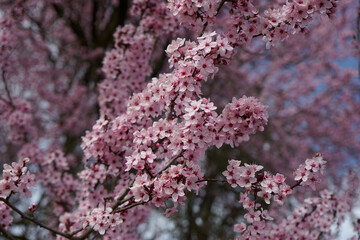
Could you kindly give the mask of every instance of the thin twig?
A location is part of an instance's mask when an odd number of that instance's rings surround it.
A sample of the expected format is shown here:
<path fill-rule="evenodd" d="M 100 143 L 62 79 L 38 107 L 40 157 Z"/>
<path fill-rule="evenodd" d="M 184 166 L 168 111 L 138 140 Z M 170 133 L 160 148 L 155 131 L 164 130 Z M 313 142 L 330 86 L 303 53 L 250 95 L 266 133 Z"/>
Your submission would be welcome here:
<path fill-rule="evenodd" d="M 298 222 L 296 223 L 296 227 L 302 222 L 304 222 L 307 217 L 308 217 L 313 213 L 314 213 L 317 208 L 316 204 L 315 206 L 314 204 L 312 207 L 312 210 L 309 212 L 305 214 L 304 215 L 302 219 Z"/>
<path fill-rule="evenodd" d="M 116 201 L 111 207 L 112 209 L 116 209 L 119 205 L 123 203 L 123 201 L 122 201 L 126 196 L 129 193 L 130 189 L 133 185 L 136 179 L 137 175 L 136 173 L 136 175 L 130 184 L 124 192 L 125 193 L 123 193 L 118 197 Z"/>
<path fill-rule="evenodd" d="M 89 236 L 93 231 L 93 228 L 90 228 L 80 236 L 78 237 L 73 237 L 70 239 L 77 240 L 83 240 Z"/>
<path fill-rule="evenodd" d="M 82 231 L 83 230 L 85 229 L 83 227 L 70 233 L 71 236 L 73 236 L 78 233 Z"/>
<path fill-rule="evenodd" d="M 138 203 L 134 203 L 119 209 L 118 209 L 113 212 L 117 212 L 116 213 L 122 212 L 129 209 L 139 205 L 142 205 L 148 202 L 136 202 Z"/>
<path fill-rule="evenodd" d="M 155 175 L 156 176 L 158 175 L 167 169 L 179 158 L 180 158 L 185 151 L 186 150 L 182 150 L 179 154 L 172 159 L 166 166 Z"/>
<path fill-rule="evenodd" d="M 9 100 L 8 101 L 10 102 L 8 102 L 13 109 L 15 109 L 16 108 L 14 104 L 9 90 L 5 76 L 5 72 L 2 68 L 2 72 L 1 74 L 2 80 L 4 84 L 6 93 Z"/>
<path fill-rule="evenodd" d="M 32 222 L 37 225 L 53 233 L 64 237 L 70 239 L 74 239 L 70 234 L 59 231 L 48 226 L 40 222 L 34 218 L 23 213 L 23 212 L 13 205 L 7 200 L 3 198 L 0 198 L 0 201 L 2 201 L 6 204 L 13 210 L 19 214 L 22 218 Z"/>
<path fill-rule="evenodd" d="M 227 180 L 221 179 L 202 179 L 197 181 L 194 183 L 205 182 L 225 182 L 223 183 L 227 182 Z"/>
<path fill-rule="evenodd" d="M 120 205 L 128 201 L 129 201 L 135 197 L 133 196 L 131 196 L 127 198 L 120 201 L 119 204 Z"/>
<path fill-rule="evenodd" d="M 303 182 L 302 179 L 298 181 L 297 182 L 297 183 L 292 186 L 291 185 L 291 189 L 293 189 L 298 186 Z"/>

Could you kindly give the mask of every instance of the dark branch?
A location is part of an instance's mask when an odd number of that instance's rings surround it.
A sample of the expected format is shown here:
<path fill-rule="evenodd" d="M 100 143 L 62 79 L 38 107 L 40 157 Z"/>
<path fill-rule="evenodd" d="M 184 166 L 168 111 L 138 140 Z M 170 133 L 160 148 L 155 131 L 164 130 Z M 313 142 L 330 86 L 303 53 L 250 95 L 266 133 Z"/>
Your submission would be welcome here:
<path fill-rule="evenodd" d="M 14 109 L 16 108 L 14 104 L 11 96 L 10 91 L 8 87 L 7 82 L 5 76 L 5 72 L 3 69 L 1 74 L 2 80 L 4 84 L 5 89 L 8 99 L 8 104 Z"/>
<path fill-rule="evenodd" d="M 122 212 L 129 209 L 139 205 L 142 205 L 148 202 L 136 202 L 138 203 L 134 203 L 119 209 L 118 209 L 113 212 L 118 212 L 116 213 Z"/>
<path fill-rule="evenodd" d="M 22 218 L 34 223 L 35 224 L 57 235 L 59 235 L 69 239 L 74 239 L 76 238 L 72 238 L 70 234 L 64 233 L 50 227 L 40 222 L 34 218 L 23 213 L 23 212 L 13 205 L 7 200 L 3 198 L 0 198 L 0 201 L 2 201 L 6 204 L 13 210 L 21 216 Z"/>
<path fill-rule="evenodd" d="M 98 8 L 98 2 L 97 0 L 93 0 L 92 11 L 92 20 L 91 27 L 92 41 L 94 42 L 97 38 L 97 33 L 96 20 Z"/>
<path fill-rule="evenodd" d="M 302 183 L 302 180 L 298 180 L 300 181 L 296 181 L 298 182 L 292 186 L 291 185 L 291 189 L 293 189 L 298 186 Z"/>
<path fill-rule="evenodd" d="M 172 159 L 165 167 L 156 174 L 156 176 L 160 174 L 167 169 L 179 158 L 180 158 L 185 151 L 186 150 L 182 150 L 179 154 Z"/>
<path fill-rule="evenodd" d="M 113 12 L 110 19 L 108 23 L 104 29 L 99 35 L 98 44 L 99 46 L 106 47 L 111 41 L 113 37 L 113 34 L 119 25 L 123 25 L 127 16 L 128 5 L 128 0 L 121 0 L 119 4 L 116 8 L 113 9 Z"/>
<path fill-rule="evenodd" d="M 123 193 L 118 197 L 116 201 L 111 207 L 113 209 L 115 209 L 120 205 L 126 201 L 123 201 L 127 194 L 129 193 L 130 189 L 133 185 L 136 179 L 137 175 L 136 175 L 130 184 L 124 192 L 125 193 Z"/>
<path fill-rule="evenodd" d="M 220 179 L 202 179 L 197 181 L 196 182 L 196 183 L 203 182 L 221 182 L 226 183 L 227 181 L 228 180 Z"/>
<path fill-rule="evenodd" d="M 82 45 L 84 46 L 88 46 L 88 42 L 86 38 L 85 34 L 82 27 L 80 25 L 70 18 L 66 19 L 65 20 L 73 32 L 77 37 Z M 63 18 L 65 14 L 64 9 L 58 4 L 55 3 L 51 5 L 53 6 L 53 7 L 60 18 Z"/>

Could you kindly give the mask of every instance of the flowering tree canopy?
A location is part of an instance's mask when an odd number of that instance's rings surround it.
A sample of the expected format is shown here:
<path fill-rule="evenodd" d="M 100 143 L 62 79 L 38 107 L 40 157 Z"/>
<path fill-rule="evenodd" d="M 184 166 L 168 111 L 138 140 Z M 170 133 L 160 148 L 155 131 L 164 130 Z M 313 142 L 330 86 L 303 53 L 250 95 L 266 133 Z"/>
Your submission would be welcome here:
<path fill-rule="evenodd" d="M 360 218 L 353 213 L 360 199 L 360 177 L 358 171 L 360 156 L 360 87 L 358 59 L 360 52 L 360 7 L 356 0 L 166 0 L 0 0 L 0 134 L 2 173 L 0 180 L 0 236 L 9 239 L 69 239 L 74 240 L 97 239 L 280 239 L 335 239 L 346 217 L 352 219 L 352 239 L 360 238 Z M 169 228 L 156 229 L 162 218 L 153 213 L 162 213 L 175 228 L 168 234 Z"/>

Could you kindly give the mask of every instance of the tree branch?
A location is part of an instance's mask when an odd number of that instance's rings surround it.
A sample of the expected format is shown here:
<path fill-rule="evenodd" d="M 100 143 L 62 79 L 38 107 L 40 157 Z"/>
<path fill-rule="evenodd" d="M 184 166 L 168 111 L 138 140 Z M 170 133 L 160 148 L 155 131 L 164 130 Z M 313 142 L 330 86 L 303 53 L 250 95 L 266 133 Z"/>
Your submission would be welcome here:
<path fill-rule="evenodd" d="M 92 41 L 94 44 L 97 38 L 97 32 L 96 21 L 98 6 L 98 2 L 97 0 L 93 0 L 92 8 L 92 12 L 91 29 Z"/>
<path fill-rule="evenodd" d="M 113 12 L 108 23 L 104 29 L 99 35 L 98 44 L 99 45 L 105 48 L 107 44 L 111 43 L 112 38 L 115 31 L 118 26 L 124 24 L 127 14 L 128 6 L 129 8 L 128 0 L 121 0 L 118 6 L 117 7 L 113 9 Z"/>
<path fill-rule="evenodd" d="M 194 183 L 205 182 L 222 182 L 226 183 L 227 181 L 228 180 L 220 179 L 202 179 L 197 181 Z"/>
<path fill-rule="evenodd" d="M 158 76 L 158 75 L 163 67 L 164 63 L 167 58 L 167 55 L 165 49 L 164 51 L 163 49 L 162 54 L 158 60 L 157 58 L 156 64 L 155 62 L 154 67 L 151 74 L 150 79 L 150 80 L 154 77 Z M 168 41 L 165 43 L 165 47 L 169 45 L 170 43 L 170 41 Z"/>
<path fill-rule="evenodd" d="M 138 203 L 134 203 L 119 209 L 118 209 L 113 212 L 117 212 L 116 213 L 122 212 L 129 209 L 139 205 L 142 205 L 148 202 L 136 202 Z"/>
<path fill-rule="evenodd" d="M 0 198 L 0 201 L 2 201 L 6 204 L 13 210 L 19 214 L 22 218 L 34 223 L 35 224 L 57 235 L 59 235 L 69 239 L 75 239 L 77 238 L 73 238 L 70 234 L 64 233 L 55 229 L 52 228 L 40 222 L 34 218 L 30 216 L 27 215 L 20 210 L 9 202 L 9 201 L 3 198 Z"/>
<path fill-rule="evenodd" d="M 80 43 L 84 46 L 88 46 L 89 45 L 82 27 L 77 23 L 75 22 L 69 17 L 70 18 L 64 20 L 66 21 L 73 32 L 77 37 L 78 38 Z M 52 5 L 56 12 L 60 18 L 63 18 L 65 14 L 64 10 L 59 4 L 53 3 Z"/>
<path fill-rule="evenodd" d="M 298 186 L 302 183 L 302 179 L 298 181 L 297 182 L 297 183 L 292 186 L 291 185 L 291 189 L 293 189 Z"/>
<path fill-rule="evenodd" d="M 179 154 L 172 159 L 166 166 L 155 175 L 156 176 L 158 175 L 167 169 L 179 158 L 180 158 L 185 151 L 186 150 L 182 150 Z"/>
<path fill-rule="evenodd" d="M 11 96 L 10 91 L 7 84 L 5 76 L 5 71 L 2 69 L 1 75 L 3 83 L 4 83 L 5 90 L 8 98 L 8 101 L 6 101 L 13 109 L 17 109 L 16 108 L 14 104 Z"/>
<path fill-rule="evenodd" d="M 122 201 L 126 196 L 129 193 L 130 189 L 133 185 L 136 179 L 137 175 L 136 173 L 136 175 L 130 184 L 124 192 L 125 193 L 123 193 L 118 197 L 116 201 L 111 207 L 113 210 L 117 208 L 120 205 L 125 202 L 127 201 Z"/>

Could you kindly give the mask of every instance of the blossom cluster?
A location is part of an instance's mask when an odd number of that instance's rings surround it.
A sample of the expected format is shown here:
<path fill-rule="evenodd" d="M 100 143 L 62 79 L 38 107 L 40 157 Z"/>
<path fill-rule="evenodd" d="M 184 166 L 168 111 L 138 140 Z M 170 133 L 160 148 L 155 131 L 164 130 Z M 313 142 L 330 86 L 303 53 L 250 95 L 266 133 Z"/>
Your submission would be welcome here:
<path fill-rule="evenodd" d="M 219 123 L 220 125 L 223 124 L 222 130 L 221 132 L 223 133 L 221 137 L 226 139 L 225 143 L 229 144 L 232 146 L 238 146 L 241 142 L 249 140 L 249 135 L 253 134 L 257 131 L 263 131 L 266 124 L 267 124 L 268 118 L 267 108 L 259 102 L 256 98 L 252 97 L 247 97 L 245 96 L 239 99 L 233 98 L 232 102 L 225 107 L 220 118 Z"/>
<path fill-rule="evenodd" d="M 152 74 L 152 69 L 149 64 L 154 49 L 155 39 L 166 34 L 176 31 L 178 25 L 176 19 L 166 9 L 165 2 L 144 0 L 138 0 L 133 2 L 131 13 L 136 16 L 142 16 L 138 26 L 132 24 L 128 24 L 118 27 L 114 34 L 115 42 L 115 48 L 107 52 L 103 62 L 103 66 L 102 70 L 107 78 L 99 84 L 99 100 L 101 115 L 111 119 L 126 111 L 126 106 L 128 98 L 134 93 L 139 92 L 144 88 L 145 84 L 144 79 Z"/>
<path fill-rule="evenodd" d="M 0 201 L 0 226 L 4 229 L 8 230 L 9 229 L 11 224 L 13 220 L 13 218 L 11 214 L 10 215 L 11 210 L 9 206 L 7 206 L 4 202 Z"/>
<path fill-rule="evenodd" d="M 209 76 L 213 76 L 219 69 L 214 64 L 224 64 L 230 59 L 234 52 L 230 44 L 221 36 L 214 32 L 208 33 L 198 38 L 198 42 L 177 40 L 168 47 L 167 52 L 172 62 L 177 62 L 173 64 L 174 68 L 172 73 L 159 75 L 159 78 L 154 78 L 141 93 L 134 94 L 128 104 L 128 109 L 127 113 L 137 122 L 144 121 L 144 117 L 153 117 L 160 116 L 164 113 L 172 115 L 174 111 L 177 116 L 183 114 L 191 101 L 201 97 L 201 89 L 200 91 L 201 82 L 207 80 Z"/>
<path fill-rule="evenodd" d="M 151 69 L 148 63 L 153 49 L 154 40 L 152 35 L 143 33 L 134 26 L 129 24 L 123 27 L 118 28 L 114 35 L 116 43 L 114 49 L 106 53 L 103 64 L 103 71 L 106 75 L 106 79 L 98 85 L 100 93 L 99 97 L 99 101 L 102 112 L 102 115 L 105 115 L 111 118 L 125 111 L 126 107 L 126 102 L 124 102 L 132 92 L 138 92 L 142 89 L 144 84 L 143 79 L 151 73 Z M 125 91 L 119 91 L 123 89 L 128 89 Z"/>
<path fill-rule="evenodd" d="M 234 188 L 238 186 L 244 188 L 245 194 L 241 194 L 240 201 L 245 209 L 250 210 L 257 208 L 256 199 L 251 200 L 248 196 L 249 192 L 254 192 L 255 199 L 258 197 L 263 199 L 265 203 L 270 204 L 271 197 L 274 196 L 274 200 L 279 204 L 283 204 L 285 197 L 292 193 L 291 187 L 285 183 L 285 179 L 284 175 L 280 174 L 272 175 L 266 171 L 260 173 L 259 171 L 263 169 L 263 166 L 252 164 L 246 164 L 240 167 L 241 161 L 234 160 L 230 160 L 226 171 L 223 172 L 223 174 L 227 179 L 228 183 Z"/>
<path fill-rule="evenodd" d="M 102 235 L 104 235 L 105 231 L 109 229 L 110 228 L 114 228 L 118 225 L 122 223 L 123 221 L 119 213 L 113 213 L 113 209 L 109 207 L 104 207 L 100 206 L 97 208 L 93 209 L 89 215 L 85 217 L 83 224 L 83 228 L 90 227 L 97 231 Z"/>
<path fill-rule="evenodd" d="M 48 101 L 52 104 L 58 104 L 60 105 L 58 110 L 59 112 L 54 111 L 54 109 L 47 109 L 52 112 L 54 115 L 59 117 L 60 121 L 58 125 L 55 125 L 55 128 L 63 129 L 63 131 L 69 132 L 70 135 L 74 136 L 83 133 L 84 129 L 88 127 L 84 122 L 89 121 L 85 118 L 89 112 L 90 106 L 95 103 L 95 98 L 89 94 L 88 90 L 83 86 L 74 86 L 71 92 L 67 93 L 64 98 L 64 93 L 53 94 L 49 96 L 48 94 L 45 95 L 46 101 Z M 92 125 L 93 121 L 90 122 Z"/>
<path fill-rule="evenodd" d="M 279 9 L 268 9 L 265 13 L 265 22 L 269 25 L 261 32 L 264 36 L 263 40 L 267 41 L 268 45 L 272 45 L 287 38 L 290 34 L 294 34 L 299 32 L 303 30 L 306 25 L 312 20 L 315 14 L 319 14 L 329 16 L 333 14 L 337 5 L 336 0 L 297 0 L 288 2 Z"/>
<path fill-rule="evenodd" d="M 194 49 L 188 49 L 185 55 L 188 57 L 179 60 L 175 70 L 173 74 L 160 75 L 160 79 L 154 79 L 143 92 L 134 95 L 129 101 L 127 113 L 118 117 L 109 123 L 106 119 L 99 120 L 93 128 L 93 132 L 88 132 L 84 138 L 83 146 L 87 160 L 92 156 L 103 162 L 111 163 L 113 158 L 117 157 L 117 154 L 127 154 L 131 150 L 129 147 L 132 141 L 134 131 L 142 126 L 148 126 L 151 122 L 146 117 L 158 117 L 165 112 L 168 116 L 175 114 L 180 116 L 184 113 L 192 99 L 194 94 L 200 97 L 200 80 L 206 80 L 209 75 L 215 73 L 217 70 L 213 63 L 230 56 L 232 47 L 230 46 L 224 48 L 224 42 L 218 37 L 219 41 L 207 48 L 207 42 L 214 40 L 214 32 L 199 39 L 198 47 Z M 202 55 L 202 57 L 192 60 L 191 56 Z M 188 42 L 188 44 L 195 45 L 195 43 Z M 212 110 L 210 115 L 216 114 Z M 182 151 L 178 147 L 177 152 Z M 202 114 L 202 110 L 197 114 Z M 195 67 L 200 65 L 199 69 Z M 107 146 L 110 146 L 110 152 Z M 166 127 L 165 120 L 163 122 Z M 145 131 L 151 131 L 150 129 Z"/>
<path fill-rule="evenodd" d="M 70 155 L 66 156 L 61 150 L 55 150 L 41 157 L 39 165 L 45 173 L 37 176 L 37 179 L 47 191 L 47 194 L 50 196 L 56 197 L 56 201 L 54 201 L 53 206 L 53 211 L 56 215 L 60 215 L 64 213 L 66 209 L 75 205 L 77 203 L 73 197 L 74 192 L 80 187 L 79 180 L 75 178 L 73 174 L 69 173 L 70 165 L 72 161 L 72 156 Z"/>
<path fill-rule="evenodd" d="M 224 17 L 227 23 L 225 26 L 227 36 L 231 42 L 237 45 L 250 42 L 254 37 L 262 36 L 268 48 L 286 39 L 293 34 L 303 31 L 313 18 L 317 14 L 329 16 L 333 14 L 338 3 L 333 0 L 308 0 L 288 1 L 280 7 L 265 10 L 264 13 L 260 13 L 259 9 L 254 6 L 254 2 L 250 0 L 236 0 L 231 2 L 230 14 Z M 214 18 L 217 14 L 217 8 L 222 6 L 223 2 L 211 0 L 202 1 L 178 0 L 173 0 L 168 2 L 170 11 L 185 25 L 199 31 L 203 26 L 213 22 Z"/>
<path fill-rule="evenodd" d="M 334 238 L 332 228 L 340 226 L 340 223 L 344 221 L 347 212 L 350 210 L 353 200 L 349 194 L 350 192 L 343 194 L 335 193 L 326 189 L 321 191 L 319 197 L 313 197 L 305 199 L 303 204 L 296 208 L 291 214 L 281 221 L 268 223 L 263 229 L 263 232 L 267 234 L 267 239 L 289 238 L 290 236 L 294 238 L 317 239 L 321 236 L 328 238 Z"/>
<path fill-rule="evenodd" d="M 301 181 L 301 185 L 308 186 L 312 187 L 315 190 L 316 183 L 319 183 L 320 173 L 323 174 L 324 167 L 326 162 L 324 161 L 322 156 L 319 154 L 314 157 L 315 158 L 307 159 L 305 162 L 305 164 L 301 164 L 298 169 L 294 172 L 296 182 L 297 181 Z"/>
<path fill-rule="evenodd" d="M 202 25 L 206 22 L 214 22 L 217 11 L 217 6 L 220 2 L 220 0 L 205 0 L 207 1 L 199 0 L 168 0 L 168 6 L 169 10 L 173 13 L 173 15 L 177 17 L 181 23 L 188 27 L 192 28 L 193 30 L 197 31 L 201 30 Z"/>
<path fill-rule="evenodd" d="M 30 188 L 36 184 L 34 180 L 35 176 L 28 171 L 26 165 L 29 161 L 28 157 L 17 162 L 13 162 L 12 165 L 4 164 L 4 169 L 2 174 L 3 178 L 0 182 L 0 198 L 6 198 L 13 193 L 20 193 L 20 196 L 24 196 L 30 197 L 31 193 Z"/>
<path fill-rule="evenodd" d="M 12 29 L 14 24 L 12 19 L 10 18 L 6 18 L 2 17 L 1 19 L 0 17 L 0 44 L 1 48 L 0 55 L 0 67 L 2 70 L 6 69 L 9 64 L 8 59 L 11 53 L 11 51 L 14 46 L 15 42 L 13 38 Z"/>
<path fill-rule="evenodd" d="M 132 2 L 132 6 L 130 11 L 132 15 L 137 16 L 142 16 L 139 26 L 147 32 L 151 33 L 155 37 L 159 37 L 165 34 L 173 33 L 178 30 L 179 24 L 177 20 L 172 13 L 168 11 L 167 7 L 166 2 L 162 1 L 152 0 L 136 0 Z"/>
<path fill-rule="evenodd" d="M 0 118 L 9 129 L 9 133 L 8 136 L 13 143 L 17 144 L 21 144 L 27 142 L 31 136 L 34 131 L 33 129 L 32 122 L 33 118 L 31 110 L 31 106 L 29 102 L 21 99 L 16 98 L 14 99 L 8 99 L 5 101 L 0 101 Z"/>
<path fill-rule="evenodd" d="M 268 213 L 268 211 L 261 208 L 260 200 L 264 201 L 267 205 L 271 203 L 271 198 L 274 197 L 274 201 L 282 206 L 286 198 L 292 193 L 292 189 L 300 184 L 300 183 L 307 182 L 306 178 L 302 179 L 295 177 L 297 184 L 291 187 L 285 183 L 285 179 L 284 175 L 278 173 L 273 175 L 266 171 L 262 172 L 263 167 L 255 164 L 246 164 L 241 167 L 241 161 L 235 160 L 230 160 L 227 170 L 222 173 L 227 179 L 228 183 L 234 188 L 238 186 L 244 188 L 244 192 L 240 194 L 240 198 L 239 202 L 242 203 L 243 208 L 248 211 L 244 216 L 249 226 L 244 223 L 236 224 L 234 227 L 234 231 L 242 234 L 237 239 L 252 239 L 261 236 L 265 239 L 274 239 L 281 238 L 283 235 L 278 235 L 267 238 L 268 232 L 272 225 L 267 223 L 273 219 Z M 325 162 L 320 154 L 317 154 L 314 158 L 305 160 L 305 164 L 309 172 L 315 171 L 313 172 L 323 171 L 326 162 Z M 324 225 L 324 228 L 328 230 L 330 225 Z M 329 196 L 328 192 L 323 192 L 323 195 Z M 300 214 L 304 215 L 308 209 L 304 212 L 300 212 Z M 328 220 L 329 224 L 330 224 L 334 221 Z M 329 206 L 329 201 L 325 203 Z"/>
<path fill-rule="evenodd" d="M 185 190 L 191 191 L 193 190 L 197 192 L 204 183 L 198 181 L 203 178 L 203 173 L 198 165 L 192 162 L 187 162 L 185 166 L 179 164 L 177 165 L 172 165 L 168 170 L 164 170 L 162 174 L 158 177 L 151 179 L 150 175 L 144 174 L 137 177 L 134 184 L 131 188 L 131 192 L 133 193 L 135 202 L 139 202 L 141 201 L 146 202 L 151 201 L 156 207 L 165 206 L 165 201 L 170 198 L 174 204 L 176 206 L 184 200 L 185 200 Z"/>
<path fill-rule="evenodd" d="M 204 176 L 197 163 L 204 155 L 207 148 L 213 145 L 220 147 L 224 143 L 238 143 L 257 131 L 262 130 L 267 121 L 267 114 L 266 107 L 253 98 L 244 97 L 233 100 L 220 116 L 216 112 L 216 106 L 208 99 L 202 97 L 200 88 L 201 84 L 218 71 L 217 64 L 226 64 L 231 58 L 233 54 L 233 48 L 225 37 L 212 32 L 199 37 L 197 42 L 187 41 L 180 39 L 172 42 L 167 50 L 174 72 L 153 79 L 142 92 L 136 94 L 129 100 L 126 113 L 114 119 L 99 119 L 92 129 L 83 139 L 83 147 L 87 163 L 93 157 L 95 161 L 91 168 L 83 171 L 79 176 L 93 187 L 99 182 L 104 182 L 107 176 L 115 176 L 125 170 L 122 174 L 134 169 L 138 172 L 130 191 L 126 197 L 134 197 L 135 203 L 145 203 L 150 202 L 156 206 L 164 206 L 167 200 L 171 200 L 173 207 L 166 210 L 167 215 L 175 211 L 177 206 L 185 200 L 185 190 L 197 192 L 204 183 L 198 182 Z M 115 197 L 124 191 L 123 187 L 115 189 Z M 229 124 L 236 124 L 235 131 L 229 131 Z M 177 161 L 180 165 L 170 166 Z M 115 211 L 121 210 L 122 204 Z M 96 189 L 94 193 L 100 194 Z M 132 204 L 131 201 L 124 204 Z M 124 157 L 125 161 L 119 160 Z"/>

